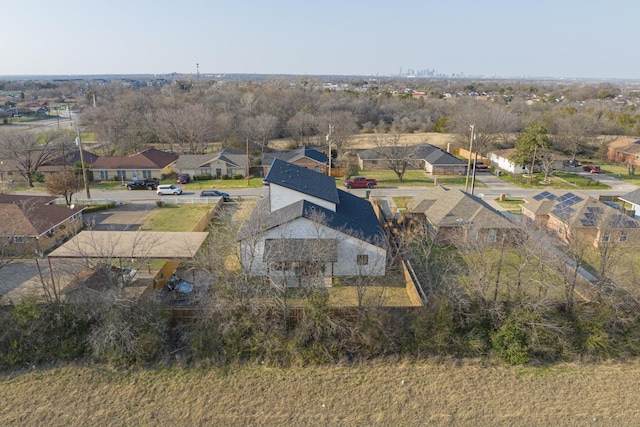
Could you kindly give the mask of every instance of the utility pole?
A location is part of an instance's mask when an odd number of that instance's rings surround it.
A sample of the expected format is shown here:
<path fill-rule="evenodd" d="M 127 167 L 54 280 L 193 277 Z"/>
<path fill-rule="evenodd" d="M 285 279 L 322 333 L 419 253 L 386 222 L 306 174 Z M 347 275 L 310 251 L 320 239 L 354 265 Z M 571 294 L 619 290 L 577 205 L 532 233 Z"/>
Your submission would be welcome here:
<path fill-rule="evenodd" d="M 79 127 L 76 126 L 77 137 L 76 138 L 76 144 L 79 148 L 80 156 L 84 185 L 86 193 L 87 198 L 90 202 L 91 199 L 89 187 L 87 174 L 83 151 L 82 144 Z"/>
<path fill-rule="evenodd" d="M 326 137 L 326 139 L 328 143 L 328 156 L 329 160 L 328 165 L 328 175 L 331 176 L 332 157 L 331 146 L 331 139 L 334 128 L 333 125 L 329 124 L 329 132 Z"/>
<path fill-rule="evenodd" d="M 247 186 L 251 185 L 250 184 L 250 165 L 249 146 L 249 139 L 250 138 L 246 137 L 246 170 L 245 172 L 247 180 Z"/>
<path fill-rule="evenodd" d="M 469 184 L 469 178 L 471 166 L 471 161 L 473 146 L 474 134 L 474 130 L 475 124 L 471 124 L 470 127 L 471 132 L 470 133 L 470 141 L 468 157 L 468 162 L 466 174 L 465 188 L 465 192 L 468 192 Z"/>

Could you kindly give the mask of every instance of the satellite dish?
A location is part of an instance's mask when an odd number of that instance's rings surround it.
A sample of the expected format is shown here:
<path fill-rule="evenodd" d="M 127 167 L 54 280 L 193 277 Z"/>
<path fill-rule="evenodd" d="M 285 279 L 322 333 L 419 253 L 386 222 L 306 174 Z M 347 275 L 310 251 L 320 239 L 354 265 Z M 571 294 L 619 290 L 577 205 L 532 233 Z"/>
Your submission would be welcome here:
<path fill-rule="evenodd" d="M 74 203 L 73 205 L 72 203 L 69 207 L 70 209 L 74 209 L 75 207 Z"/>

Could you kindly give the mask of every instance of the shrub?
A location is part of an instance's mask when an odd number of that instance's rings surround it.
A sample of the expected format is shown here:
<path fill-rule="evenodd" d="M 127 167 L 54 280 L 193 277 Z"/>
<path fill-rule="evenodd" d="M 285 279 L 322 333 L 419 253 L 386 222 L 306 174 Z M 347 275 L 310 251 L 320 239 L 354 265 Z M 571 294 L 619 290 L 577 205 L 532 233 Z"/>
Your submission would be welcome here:
<path fill-rule="evenodd" d="M 531 349 L 529 345 L 529 337 L 526 331 L 523 327 L 516 319 L 510 318 L 496 331 L 491 334 L 491 340 L 494 351 L 499 359 L 512 365 L 525 364 L 529 362 L 531 358 Z"/>
<path fill-rule="evenodd" d="M 157 207 L 160 208 L 164 207 L 166 204 L 166 202 L 162 200 L 157 200 L 156 203 Z"/>
<path fill-rule="evenodd" d="M 196 174 L 198 175 L 194 175 L 194 180 L 201 181 L 211 180 L 212 179 L 212 175 L 210 174 Z"/>
<path fill-rule="evenodd" d="M 243 178 L 243 175 L 241 174 L 235 174 L 231 177 L 235 180 L 239 180 Z"/>
<path fill-rule="evenodd" d="M 221 178 L 223 180 L 228 180 L 231 178 L 227 175 L 222 175 Z"/>

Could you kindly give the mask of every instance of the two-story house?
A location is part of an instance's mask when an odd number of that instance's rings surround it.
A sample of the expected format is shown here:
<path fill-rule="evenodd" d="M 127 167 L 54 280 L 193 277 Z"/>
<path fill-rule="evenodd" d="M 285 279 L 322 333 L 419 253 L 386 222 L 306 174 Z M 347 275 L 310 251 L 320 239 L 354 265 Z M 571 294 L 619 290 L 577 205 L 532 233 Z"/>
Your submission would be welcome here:
<path fill-rule="evenodd" d="M 269 182 L 269 194 L 258 201 L 250 219 L 244 224 L 237 238 L 241 248 L 242 266 L 251 276 L 268 276 L 274 284 L 290 286 L 330 286 L 336 277 L 361 276 L 385 276 L 388 244 L 382 228 L 369 201 L 336 188 L 335 180 L 329 176 L 275 158 L 265 179 Z"/>

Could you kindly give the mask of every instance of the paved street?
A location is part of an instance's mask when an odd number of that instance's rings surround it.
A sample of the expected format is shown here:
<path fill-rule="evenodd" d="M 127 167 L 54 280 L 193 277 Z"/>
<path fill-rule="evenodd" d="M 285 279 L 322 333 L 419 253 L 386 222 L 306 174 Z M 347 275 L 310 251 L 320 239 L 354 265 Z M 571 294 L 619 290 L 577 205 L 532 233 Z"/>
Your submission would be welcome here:
<path fill-rule="evenodd" d="M 126 230 L 137 229 L 144 219 L 147 213 L 155 208 L 155 201 L 162 199 L 154 191 L 100 190 L 91 190 L 92 200 L 104 199 L 121 201 L 123 204 L 114 209 L 85 215 L 85 219 L 97 230 Z M 18 301 L 23 297 L 34 292 L 42 294 L 42 284 L 35 259 L 16 261 L 0 269 L 0 304 L 6 304 L 9 300 Z M 495 201 L 503 194 L 509 198 L 523 198 L 537 193 L 542 190 L 523 189 L 505 182 L 492 174 L 481 174 L 476 176 L 477 181 L 482 184 L 475 187 L 474 194 L 481 198 L 498 210 L 506 210 Z M 369 190 L 373 197 L 384 198 L 392 205 L 392 197 L 403 196 L 418 196 L 428 187 L 406 187 L 384 186 L 372 190 L 362 189 L 345 190 L 355 195 L 364 197 Z M 611 186 L 610 190 L 577 190 L 588 194 L 596 198 L 600 195 L 621 195 L 632 191 L 638 187 L 607 175 L 592 175 L 584 174 Z M 224 189 L 234 198 L 253 198 L 268 194 L 268 186 L 256 188 Z M 177 197 L 184 201 L 200 201 L 199 190 L 188 191 Z M 39 263 L 46 282 L 51 275 L 46 260 Z M 84 200 L 84 193 L 79 193 L 73 200 Z M 26 192 L 22 194 L 34 195 L 34 192 Z"/>

